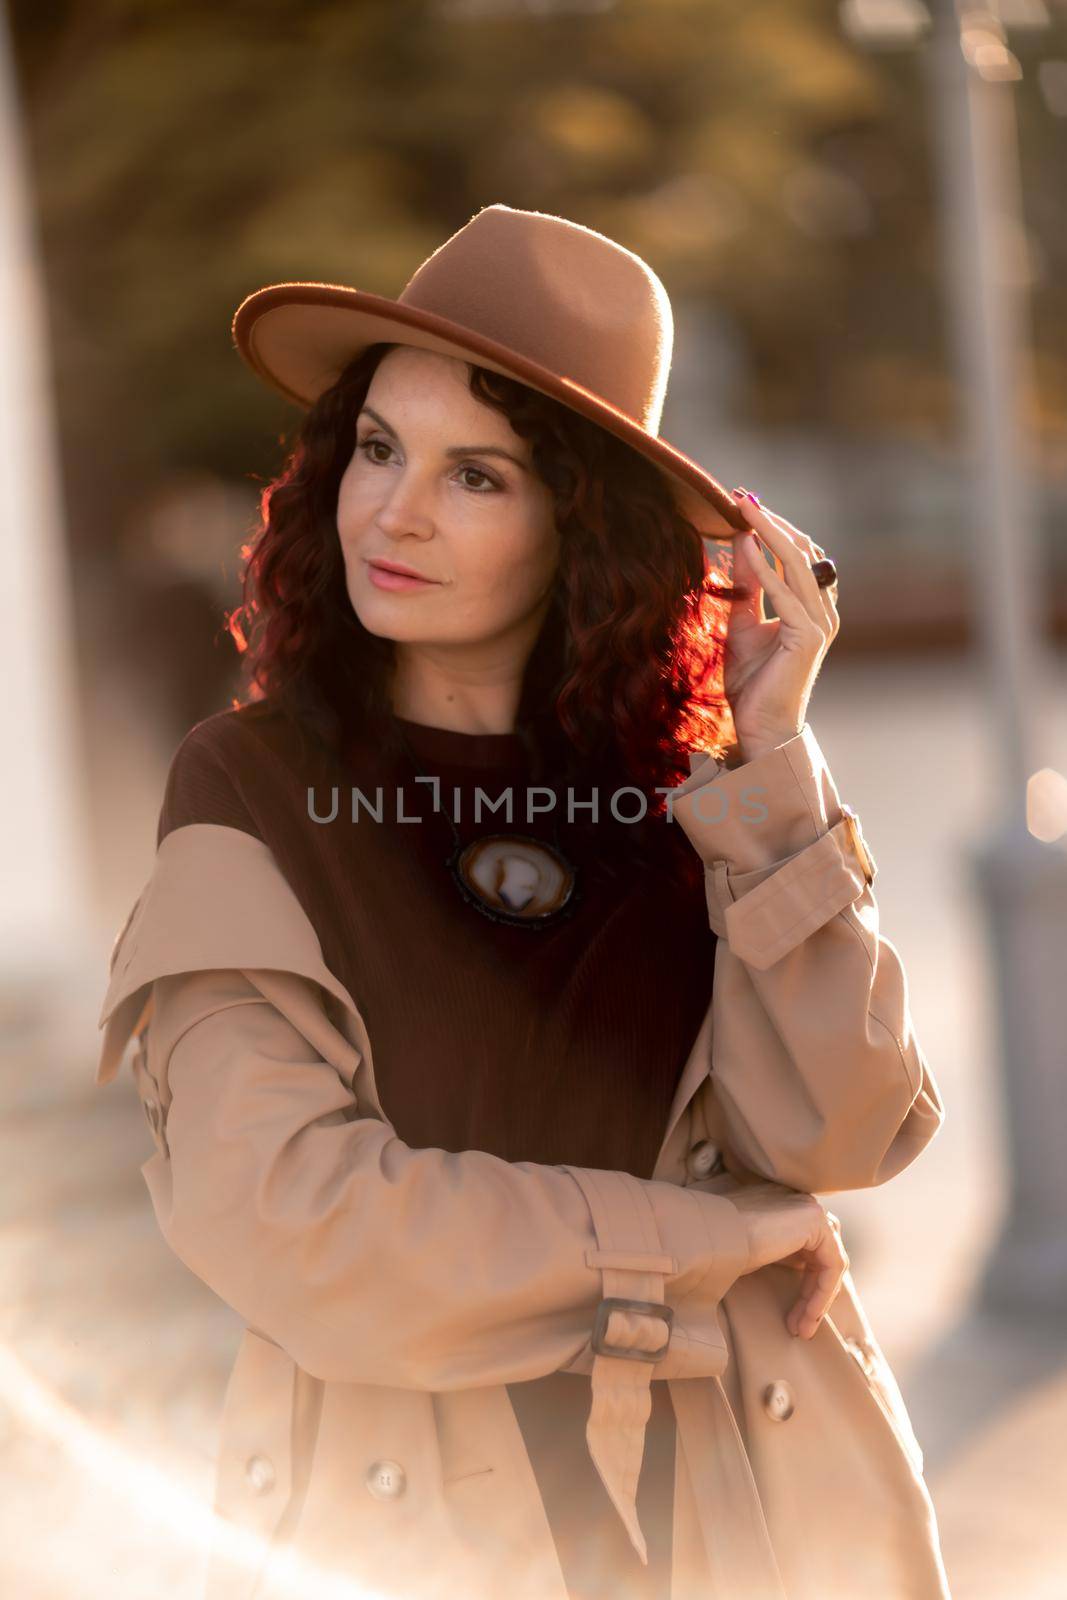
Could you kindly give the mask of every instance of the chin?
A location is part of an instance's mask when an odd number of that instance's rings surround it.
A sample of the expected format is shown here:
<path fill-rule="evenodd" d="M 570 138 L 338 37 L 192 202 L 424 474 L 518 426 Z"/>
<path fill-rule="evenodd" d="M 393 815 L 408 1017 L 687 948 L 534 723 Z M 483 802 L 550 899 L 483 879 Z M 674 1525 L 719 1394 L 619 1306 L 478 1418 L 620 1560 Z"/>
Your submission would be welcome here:
<path fill-rule="evenodd" d="M 400 595 L 394 598 L 378 590 L 368 595 L 361 594 L 357 600 L 350 596 L 353 610 L 364 629 L 372 635 L 401 642 L 416 643 L 431 642 L 432 629 L 424 618 L 421 624 L 411 612 L 411 595 Z"/>

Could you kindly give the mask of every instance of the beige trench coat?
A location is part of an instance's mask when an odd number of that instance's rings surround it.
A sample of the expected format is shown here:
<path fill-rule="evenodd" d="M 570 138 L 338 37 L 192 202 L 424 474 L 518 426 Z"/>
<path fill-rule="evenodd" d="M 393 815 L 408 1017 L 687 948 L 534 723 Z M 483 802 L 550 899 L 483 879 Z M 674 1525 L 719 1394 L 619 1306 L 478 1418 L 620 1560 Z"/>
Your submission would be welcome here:
<path fill-rule="evenodd" d="M 405 1146 L 380 1107 L 367 1028 L 350 994 L 324 963 L 316 932 L 266 846 L 252 835 L 213 824 L 186 824 L 163 838 L 150 878 L 113 946 L 97 1082 L 113 1079 L 133 1035 L 132 1067 L 156 1146 L 142 1171 L 167 1244 L 247 1323 L 226 1393 L 218 1457 L 215 1536 L 204 1600 L 401 1594 L 415 1600 L 568 1600 L 545 1511 L 505 1385 L 566 1368 L 588 1384 L 588 1446 L 608 1494 L 643 1559 L 635 1497 L 652 1381 L 668 1381 L 677 1424 L 672 1600 L 944 1600 L 948 1592 L 921 1454 L 900 1392 L 848 1276 L 813 1340 L 793 1338 L 782 1319 L 799 1292 L 799 1275 L 778 1264 L 747 1273 L 746 1229 L 728 1194 L 747 1182 L 771 1182 L 818 1194 L 884 1184 L 919 1155 L 943 1123 L 943 1105 L 912 1027 L 904 969 L 880 929 L 872 882 L 877 869 L 808 724 L 790 741 L 743 765 L 692 755 L 690 777 L 671 794 L 672 813 L 704 860 L 709 919 L 720 939 L 712 998 L 677 1087 L 652 1178 Z M 646 1310 L 601 1307 L 612 1297 L 643 1301 Z"/>

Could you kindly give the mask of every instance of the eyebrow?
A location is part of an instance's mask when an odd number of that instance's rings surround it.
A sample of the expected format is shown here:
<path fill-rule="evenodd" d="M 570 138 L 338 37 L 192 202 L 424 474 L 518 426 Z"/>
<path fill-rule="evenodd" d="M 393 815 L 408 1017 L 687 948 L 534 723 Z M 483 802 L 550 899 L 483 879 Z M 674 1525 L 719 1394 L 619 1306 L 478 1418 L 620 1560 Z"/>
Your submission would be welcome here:
<path fill-rule="evenodd" d="M 444 454 L 453 458 L 472 454 L 496 456 L 509 460 L 525 472 L 531 471 L 528 464 L 520 458 L 502 447 L 493 445 L 466 445 L 450 447 Z M 397 432 L 381 415 L 368 406 L 363 406 L 359 416 L 369 416 L 394 438 L 399 439 Z"/>

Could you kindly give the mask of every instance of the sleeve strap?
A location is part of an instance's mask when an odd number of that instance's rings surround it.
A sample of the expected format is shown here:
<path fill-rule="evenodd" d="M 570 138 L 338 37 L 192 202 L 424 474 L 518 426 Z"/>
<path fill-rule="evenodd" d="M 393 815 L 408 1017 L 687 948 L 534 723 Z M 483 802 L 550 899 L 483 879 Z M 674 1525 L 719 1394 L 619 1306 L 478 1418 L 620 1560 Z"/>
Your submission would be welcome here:
<path fill-rule="evenodd" d="M 839 821 L 816 841 L 786 860 L 740 874 L 731 874 L 726 860 L 714 861 L 706 871 L 706 894 L 711 927 L 743 962 L 759 970 L 765 970 L 862 895 L 875 878 L 877 868 L 854 811 L 848 807 Z"/>

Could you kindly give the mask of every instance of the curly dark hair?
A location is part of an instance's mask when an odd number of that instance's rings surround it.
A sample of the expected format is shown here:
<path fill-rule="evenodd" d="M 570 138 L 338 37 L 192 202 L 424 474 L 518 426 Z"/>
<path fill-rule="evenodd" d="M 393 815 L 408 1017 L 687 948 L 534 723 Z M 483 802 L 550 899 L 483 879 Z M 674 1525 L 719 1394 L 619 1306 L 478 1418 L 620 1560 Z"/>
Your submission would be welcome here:
<path fill-rule="evenodd" d="M 553 494 L 561 554 L 551 604 L 526 668 L 516 725 L 535 770 L 571 784 L 612 781 L 640 788 L 648 801 L 648 820 L 661 817 L 666 804 L 656 787 L 673 787 L 688 775 L 691 748 L 721 754 L 729 713 L 721 687 L 729 602 L 740 596 L 710 566 L 700 532 L 679 512 L 659 471 L 640 454 L 592 421 L 514 379 L 468 362 L 470 392 L 505 415 L 516 434 L 530 443 L 534 469 Z M 383 748 L 397 748 L 389 695 L 394 644 L 365 630 L 350 602 L 337 524 L 338 485 L 354 451 L 355 425 L 376 368 L 393 343 L 376 343 L 359 354 L 307 411 L 281 473 L 261 491 L 259 529 L 244 547 L 243 598 L 225 622 L 243 660 L 242 692 L 250 703 L 267 699 L 288 713 L 336 755 L 356 732 L 372 732 Z M 632 837 L 647 842 L 647 823 L 626 825 Z"/>

